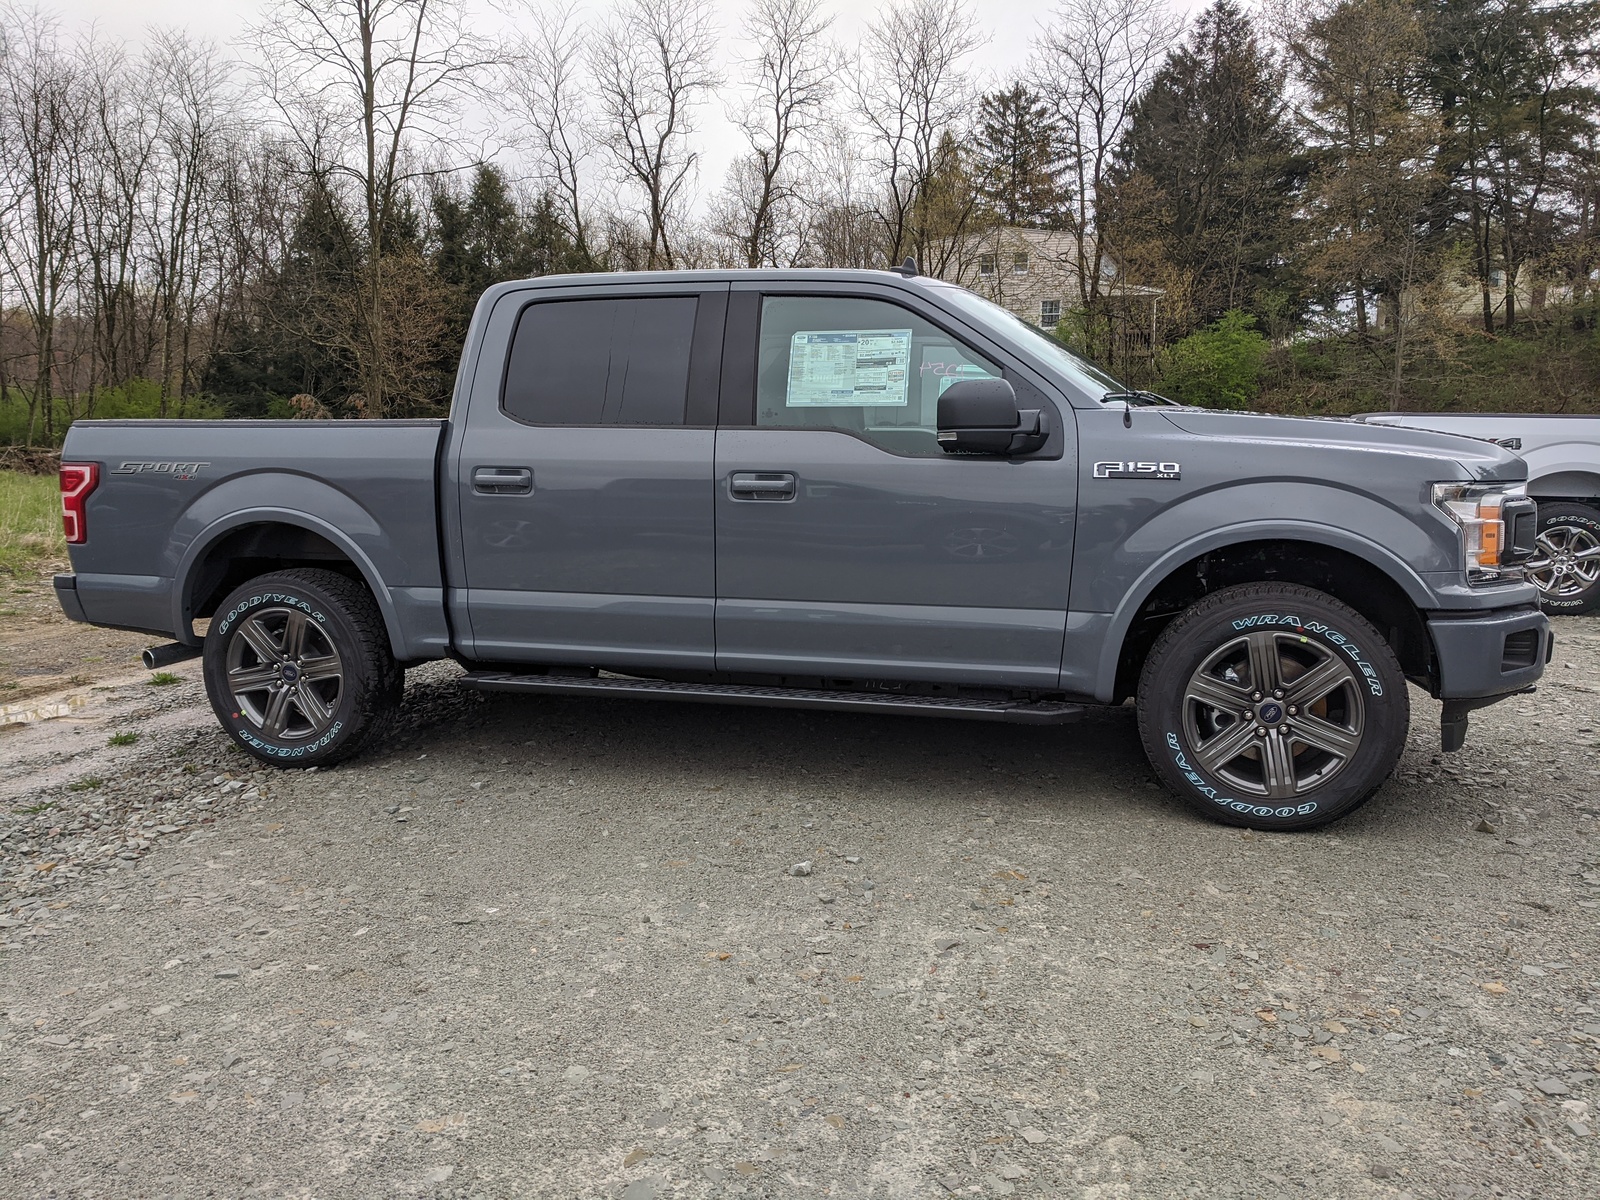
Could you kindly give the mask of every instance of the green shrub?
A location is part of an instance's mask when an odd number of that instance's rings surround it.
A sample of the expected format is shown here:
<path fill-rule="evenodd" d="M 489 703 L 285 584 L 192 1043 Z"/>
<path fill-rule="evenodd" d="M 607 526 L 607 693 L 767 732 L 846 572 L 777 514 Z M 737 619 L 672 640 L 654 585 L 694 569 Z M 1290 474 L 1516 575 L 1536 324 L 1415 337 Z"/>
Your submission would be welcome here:
<path fill-rule="evenodd" d="M 1255 317 L 1233 309 L 1208 328 L 1178 341 L 1163 355 L 1162 393 L 1185 403 L 1214 408 L 1244 408 L 1257 397 L 1263 363 L 1270 345 L 1265 337 L 1254 330 Z"/>

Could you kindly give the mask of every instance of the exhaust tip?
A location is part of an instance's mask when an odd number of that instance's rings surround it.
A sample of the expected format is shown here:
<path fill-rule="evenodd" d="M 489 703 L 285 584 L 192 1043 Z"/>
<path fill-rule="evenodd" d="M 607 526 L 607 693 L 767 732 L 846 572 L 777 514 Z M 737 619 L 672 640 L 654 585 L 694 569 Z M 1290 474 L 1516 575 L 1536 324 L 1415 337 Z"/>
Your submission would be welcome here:
<path fill-rule="evenodd" d="M 153 671 L 172 664 L 197 657 L 202 653 L 202 648 L 175 642 L 166 645 L 150 647 L 143 651 L 141 656 L 145 669 Z"/>

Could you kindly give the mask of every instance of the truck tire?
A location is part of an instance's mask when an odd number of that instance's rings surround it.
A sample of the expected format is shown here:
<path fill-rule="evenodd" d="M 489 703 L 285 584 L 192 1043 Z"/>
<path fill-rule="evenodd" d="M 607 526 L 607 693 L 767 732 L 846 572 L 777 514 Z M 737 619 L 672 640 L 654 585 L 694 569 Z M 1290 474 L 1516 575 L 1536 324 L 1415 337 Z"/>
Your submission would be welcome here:
<path fill-rule="evenodd" d="M 1350 607 L 1315 589 L 1291 584 L 1248 584 L 1221 589 L 1196 603 L 1168 624 L 1152 648 L 1141 674 L 1137 695 L 1140 736 L 1157 776 L 1184 801 L 1214 821 L 1264 830 L 1305 830 L 1327 824 L 1358 808 L 1388 779 L 1400 757 L 1410 724 L 1407 684 L 1393 650 L 1375 628 Z"/>
<path fill-rule="evenodd" d="M 1540 590 L 1542 609 L 1553 615 L 1579 615 L 1600 609 L 1600 509 L 1574 500 L 1538 503 L 1538 549 L 1526 567 L 1528 579 Z"/>
<path fill-rule="evenodd" d="M 366 587 L 330 570 L 291 569 L 262 575 L 237 588 L 220 603 L 206 638 L 203 663 L 207 693 L 219 721 L 241 747 L 259 759 L 280 766 L 324 766 L 355 755 L 398 705 L 405 674 L 393 657 L 382 616 Z"/>

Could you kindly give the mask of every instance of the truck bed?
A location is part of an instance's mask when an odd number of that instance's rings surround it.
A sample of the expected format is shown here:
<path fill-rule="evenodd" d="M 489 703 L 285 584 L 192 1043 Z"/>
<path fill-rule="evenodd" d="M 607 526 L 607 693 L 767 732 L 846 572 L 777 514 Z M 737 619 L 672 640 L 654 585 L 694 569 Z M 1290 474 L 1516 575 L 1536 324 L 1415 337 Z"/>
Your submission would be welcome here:
<path fill-rule="evenodd" d="M 223 565 L 211 562 L 221 547 L 267 569 L 282 547 L 297 543 L 356 564 L 377 595 L 397 650 L 421 658 L 448 648 L 439 547 L 436 465 L 445 424 L 442 420 L 336 421 L 139 421 L 79 421 L 69 430 L 62 461 L 97 463 L 100 477 L 85 506 L 87 541 L 69 548 L 76 577 L 62 603 L 76 603 L 86 620 L 197 642 L 191 621 L 206 614 L 226 584 Z"/>

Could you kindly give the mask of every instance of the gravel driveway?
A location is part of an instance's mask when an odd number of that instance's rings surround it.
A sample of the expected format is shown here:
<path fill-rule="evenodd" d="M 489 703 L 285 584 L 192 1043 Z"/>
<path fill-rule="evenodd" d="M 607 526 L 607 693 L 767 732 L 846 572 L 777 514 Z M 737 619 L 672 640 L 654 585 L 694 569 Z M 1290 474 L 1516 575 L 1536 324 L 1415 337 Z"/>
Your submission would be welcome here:
<path fill-rule="evenodd" d="M 259 772 L 214 729 L 191 662 L 173 687 L 116 679 L 64 719 L 0 730 L 0 1189 L 7 1196 L 562 1197 L 1571 1197 L 1595 1197 L 1600 1004 L 1600 622 L 1560 619 L 1557 659 L 1540 692 L 1477 715 L 1464 753 L 1438 756 L 1435 705 L 1422 696 L 1400 775 L 1365 809 L 1324 833 L 1269 836 L 1203 824 L 1152 784 L 1126 708 L 1057 731 L 845 715 L 467 694 L 444 664 L 413 673 L 402 727 L 364 759 L 324 773 Z"/>

